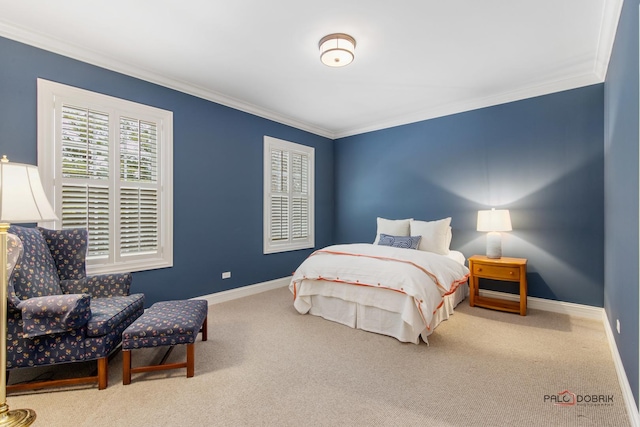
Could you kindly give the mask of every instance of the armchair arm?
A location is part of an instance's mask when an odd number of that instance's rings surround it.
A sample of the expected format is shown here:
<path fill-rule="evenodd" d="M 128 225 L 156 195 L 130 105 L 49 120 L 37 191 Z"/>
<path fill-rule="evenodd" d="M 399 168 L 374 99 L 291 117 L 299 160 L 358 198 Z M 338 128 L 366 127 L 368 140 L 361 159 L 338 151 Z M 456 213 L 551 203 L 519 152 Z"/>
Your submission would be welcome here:
<path fill-rule="evenodd" d="M 49 334 L 65 332 L 82 327 L 86 324 L 91 316 L 90 303 L 90 296 L 86 294 L 71 294 L 69 295 L 57 295 L 31 298 L 20 302 L 18 308 L 22 310 L 23 328 L 23 336 L 29 338 Z"/>
<path fill-rule="evenodd" d="M 108 274 L 89 276 L 83 279 L 71 280 L 61 280 L 60 285 L 64 294 L 75 294 L 79 293 L 88 294 L 95 298 L 101 298 L 117 296 L 129 296 L 132 277 L 131 273 L 123 273 L 121 274 Z"/>
<path fill-rule="evenodd" d="M 7 292 L 8 308 L 10 310 L 17 310 L 20 300 L 15 293 L 13 273 L 15 267 L 22 256 L 24 250 L 22 242 L 16 235 L 9 233 L 7 235 L 7 270 L 8 288 Z"/>

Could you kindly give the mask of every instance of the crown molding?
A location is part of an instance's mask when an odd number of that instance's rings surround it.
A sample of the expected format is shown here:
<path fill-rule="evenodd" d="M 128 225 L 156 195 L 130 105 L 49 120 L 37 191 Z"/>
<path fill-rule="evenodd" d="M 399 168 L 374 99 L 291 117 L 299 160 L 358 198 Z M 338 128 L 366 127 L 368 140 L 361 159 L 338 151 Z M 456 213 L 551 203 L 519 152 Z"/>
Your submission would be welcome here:
<path fill-rule="evenodd" d="M 168 78 L 159 74 L 123 63 L 108 57 L 95 51 L 61 41 L 37 32 L 26 30 L 0 20 L 0 36 L 67 57 L 165 87 L 210 101 L 266 119 L 270 120 L 321 136 L 331 139 L 335 139 L 335 135 L 332 131 L 300 121 L 284 115 L 277 113 L 220 93 L 181 81 Z"/>
<path fill-rule="evenodd" d="M 378 123 L 340 130 L 334 133 L 334 139 L 342 138 L 431 119 L 516 101 L 520 100 L 604 82 L 611 56 L 624 0 L 604 0 L 603 10 L 593 74 L 580 75 L 532 87 L 487 97 L 441 106 Z"/>
<path fill-rule="evenodd" d="M 490 96 L 468 100 L 461 102 L 449 104 L 398 117 L 394 119 L 354 128 L 346 129 L 335 132 L 335 139 L 341 138 L 413 123 L 493 106 L 549 94 L 591 85 L 604 82 L 598 76 L 590 73 L 556 81 Z"/>
<path fill-rule="evenodd" d="M 223 94 L 178 80 L 168 78 L 157 73 L 135 67 L 105 56 L 98 52 L 57 40 L 43 34 L 23 29 L 0 20 L 0 35 L 7 38 L 100 67 L 172 89 L 241 111 L 333 140 L 346 137 L 408 124 L 525 99 L 604 82 L 613 46 L 618 23 L 624 0 L 605 0 L 604 4 L 596 57 L 592 73 L 576 76 L 499 94 L 440 106 L 382 121 L 336 130 L 331 130 L 310 124 Z"/>
<path fill-rule="evenodd" d="M 623 0 L 605 0 L 604 5 L 597 50 L 594 66 L 594 72 L 603 82 L 605 79 L 612 52 L 620 16 L 623 4 Z"/>

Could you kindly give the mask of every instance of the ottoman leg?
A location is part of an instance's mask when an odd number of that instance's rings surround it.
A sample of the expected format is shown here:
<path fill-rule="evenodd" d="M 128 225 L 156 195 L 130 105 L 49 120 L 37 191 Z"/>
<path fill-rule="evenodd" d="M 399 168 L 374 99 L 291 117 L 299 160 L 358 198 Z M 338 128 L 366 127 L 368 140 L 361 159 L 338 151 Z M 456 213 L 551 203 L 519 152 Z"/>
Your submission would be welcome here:
<path fill-rule="evenodd" d="M 122 350 L 123 360 L 123 385 L 129 385 L 131 382 L 131 351 L 129 350 Z"/>
<path fill-rule="evenodd" d="M 194 376 L 194 354 L 195 354 L 194 350 L 195 346 L 194 343 L 190 343 L 192 344 L 187 344 L 187 361 L 186 365 L 187 371 L 187 377 L 189 378 Z"/>
<path fill-rule="evenodd" d="M 201 329 L 202 335 L 202 341 L 207 341 L 207 326 L 208 316 L 204 318 L 203 324 Z"/>

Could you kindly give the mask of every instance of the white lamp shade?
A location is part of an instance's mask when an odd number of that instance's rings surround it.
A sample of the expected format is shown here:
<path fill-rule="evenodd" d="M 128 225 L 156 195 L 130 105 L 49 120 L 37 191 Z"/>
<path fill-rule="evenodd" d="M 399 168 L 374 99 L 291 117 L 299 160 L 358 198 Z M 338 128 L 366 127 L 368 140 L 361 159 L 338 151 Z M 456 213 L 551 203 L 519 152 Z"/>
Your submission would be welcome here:
<path fill-rule="evenodd" d="M 332 67 L 340 67 L 348 65 L 353 61 L 356 42 L 351 36 L 339 33 L 329 35 L 322 38 L 319 43 L 321 61 L 326 65 Z"/>
<path fill-rule="evenodd" d="M 493 209 L 489 210 L 478 210 L 477 227 L 477 231 L 490 232 L 512 231 L 512 227 L 510 217 L 509 210 L 500 210 Z"/>
<path fill-rule="evenodd" d="M 42 185 L 37 167 L 32 165 L 9 162 L 3 159 L 0 163 L 0 222 L 11 223 L 27 223 L 56 220 L 57 217 L 46 196 Z"/>

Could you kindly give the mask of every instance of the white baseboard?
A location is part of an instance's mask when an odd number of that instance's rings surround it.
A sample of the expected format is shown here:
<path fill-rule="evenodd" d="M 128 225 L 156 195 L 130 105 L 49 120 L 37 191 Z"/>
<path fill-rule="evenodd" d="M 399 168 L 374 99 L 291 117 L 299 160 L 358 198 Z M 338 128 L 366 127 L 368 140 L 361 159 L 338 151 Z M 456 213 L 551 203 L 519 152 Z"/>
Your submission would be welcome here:
<path fill-rule="evenodd" d="M 289 277 L 283 277 L 285 278 L 276 279 L 269 281 L 256 284 L 228 290 L 199 297 L 197 298 L 207 300 L 209 304 L 216 304 L 244 297 L 260 293 L 274 289 L 287 286 L 289 285 L 291 278 Z"/>
<path fill-rule="evenodd" d="M 527 304 L 528 308 L 536 309 L 553 312 L 602 321 L 614 363 L 620 387 L 621 387 L 623 398 L 630 422 L 633 427 L 640 427 L 640 416 L 631 387 L 626 374 L 606 312 L 603 308 L 571 303 L 532 297 L 527 297 Z M 519 295 L 487 290 L 479 290 L 480 294 L 484 296 L 505 299 L 515 301 L 519 301 Z"/>
<path fill-rule="evenodd" d="M 527 307 L 529 308 L 586 318 L 598 320 L 602 320 L 602 314 L 604 310 L 602 308 L 566 302 L 552 300 L 534 297 L 527 297 Z M 481 296 L 491 297 L 515 301 L 519 301 L 519 295 L 495 291 L 481 289 L 479 292 Z"/>
<path fill-rule="evenodd" d="M 604 311 L 602 308 L 572 303 L 557 301 L 534 297 L 527 297 L 527 304 L 528 308 L 536 309 L 598 320 L 602 320 L 602 316 Z M 205 299 L 211 304 L 216 304 L 282 287 L 288 286 L 290 282 L 290 277 L 283 277 L 285 278 L 276 279 L 269 281 L 202 296 L 196 298 Z M 519 301 L 519 296 L 514 294 L 487 290 L 480 290 L 480 295 L 497 298 L 515 301 Z"/>
<path fill-rule="evenodd" d="M 640 427 L 640 415 L 623 365 L 617 347 L 606 313 L 603 308 L 533 297 L 527 297 L 527 304 L 529 308 L 598 320 L 602 321 L 612 355 L 623 397 L 629 418 L 633 427 Z M 205 299 L 211 304 L 216 304 L 256 294 L 278 288 L 287 286 L 290 282 L 290 277 L 281 278 L 207 295 L 198 298 Z M 480 295 L 518 301 L 520 296 L 513 294 L 487 290 L 480 290 Z"/>
<path fill-rule="evenodd" d="M 616 371 L 630 422 L 633 427 L 640 427 L 640 416 L 623 364 L 619 353 L 617 347 L 612 329 L 611 329 L 609 320 L 605 311 L 603 310 L 602 318 L 606 334 L 613 359 Z"/>

